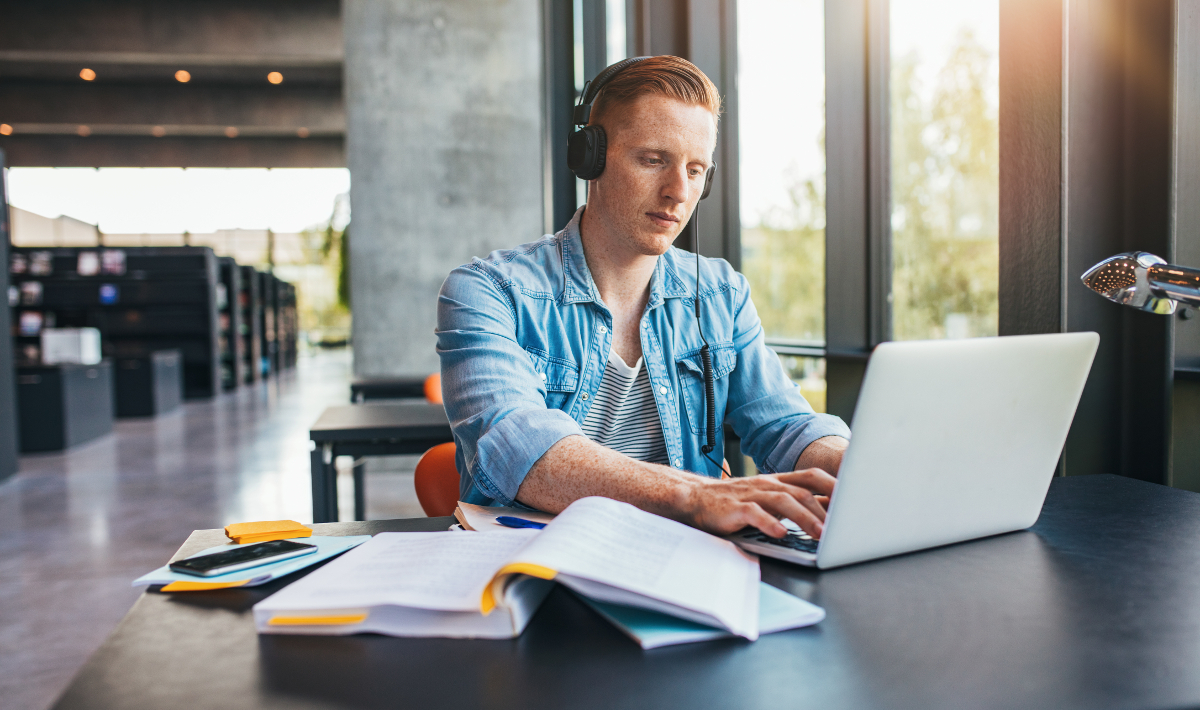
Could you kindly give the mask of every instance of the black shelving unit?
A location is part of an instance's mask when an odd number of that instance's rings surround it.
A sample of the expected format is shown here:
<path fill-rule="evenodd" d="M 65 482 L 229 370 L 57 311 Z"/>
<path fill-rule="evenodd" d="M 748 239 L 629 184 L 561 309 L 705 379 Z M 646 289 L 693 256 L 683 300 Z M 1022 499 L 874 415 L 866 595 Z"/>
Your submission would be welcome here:
<path fill-rule="evenodd" d="M 243 352 L 247 342 L 242 335 L 242 310 L 240 306 L 240 297 L 242 285 L 242 269 L 232 257 L 218 257 L 220 280 L 217 294 L 220 364 L 222 389 L 226 391 L 235 389 L 245 381 L 245 358 Z"/>
<path fill-rule="evenodd" d="M 180 407 L 182 396 L 182 358 L 177 350 L 160 350 L 152 353 L 147 357 L 119 358 L 114 361 L 115 409 L 116 417 L 150 417 L 171 412 Z"/>
<path fill-rule="evenodd" d="M 278 281 L 271 272 L 259 272 L 260 294 L 262 305 L 260 312 L 260 331 L 262 335 L 261 363 L 264 378 L 272 376 L 278 371 L 278 358 L 276 323 L 277 291 L 276 285 Z"/>
<path fill-rule="evenodd" d="M 95 365 L 62 364 L 53 366 L 31 365 L 17 368 L 18 402 L 21 423 L 20 450 L 25 453 L 63 450 L 110 433 L 113 429 L 114 411 L 114 389 L 112 361 L 106 359 Z"/>
<path fill-rule="evenodd" d="M 10 260 L 10 276 L 17 291 L 12 311 L 16 321 L 14 342 L 19 359 L 31 364 L 40 360 L 39 335 L 42 327 L 94 327 L 100 330 L 104 356 L 116 358 L 150 357 L 154 351 L 174 349 L 181 352 L 185 398 L 210 398 L 220 391 L 219 325 L 217 307 L 218 263 L 209 247 L 137 247 L 133 248 L 13 248 Z"/>
<path fill-rule="evenodd" d="M 257 270 L 250 266 L 239 266 L 241 273 L 241 286 L 239 295 L 240 317 L 239 327 L 242 340 L 241 358 L 243 363 L 242 382 L 249 384 L 260 382 L 262 378 L 261 360 L 262 356 L 261 312 L 260 283 Z"/>
<path fill-rule="evenodd" d="M 16 393 L 12 343 L 11 339 L 0 338 L 0 481 L 5 480 L 18 470 L 18 438 Z M 5 176 L 5 153 L 0 149 L 0 264 L 7 263 L 10 240 L 9 213 L 6 199 Z M 11 331 L 10 313 L 8 309 L 0 309 L 0 333 Z M 5 270 L 0 276 L 0 285 L 5 293 L 10 292 L 8 274 Z"/>
<path fill-rule="evenodd" d="M 278 342 L 280 354 L 280 367 L 283 371 L 296 367 L 298 340 L 298 317 L 296 289 L 293 284 L 281 281 L 280 285 L 278 307 Z"/>

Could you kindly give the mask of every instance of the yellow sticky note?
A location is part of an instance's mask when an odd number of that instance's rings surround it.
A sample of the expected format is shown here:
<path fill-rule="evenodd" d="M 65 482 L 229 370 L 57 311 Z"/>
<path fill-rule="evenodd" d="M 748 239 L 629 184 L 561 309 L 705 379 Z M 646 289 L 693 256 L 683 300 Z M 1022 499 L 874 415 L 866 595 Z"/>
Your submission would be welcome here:
<path fill-rule="evenodd" d="M 312 536 L 312 530 L 295 521 L 287 520 L 276 521 L 263 521 L 232 524 L 225 527 L 225 534 L 233 541 L 238 544 L 304 537 Z"/>
<path fill-rule="evenodd" d="M 496 598 L 499 591 L 498 587 L 503 577 L 513 574 L 522 574 L 546 580 L 552 580 L 558 575 L 556 571 L 546 567 L 529 563 L 518 562 L 508 564 L 498 570 L 489 584 L 485 587 L 481 601 L 481 610 L 484 615 L 489 615 L 496 605 Z"/>
<path fill-rule="evenodd" d="M 318 625 L 351 625 L 361 623 L 368 617 L 367 613 L 321 616 L 277 616 L 270 619 L 267 625 L 274 626 L 295 626 Z"/>
<path fill-rule="evenodd" d="M 164 586 L 161 591 L 168 592 L 203 591 L 237 587 L 247 584 L 250 580 L 245 580 L 226 582 L 201 582 L 179 581 L 172 582 Z"/>

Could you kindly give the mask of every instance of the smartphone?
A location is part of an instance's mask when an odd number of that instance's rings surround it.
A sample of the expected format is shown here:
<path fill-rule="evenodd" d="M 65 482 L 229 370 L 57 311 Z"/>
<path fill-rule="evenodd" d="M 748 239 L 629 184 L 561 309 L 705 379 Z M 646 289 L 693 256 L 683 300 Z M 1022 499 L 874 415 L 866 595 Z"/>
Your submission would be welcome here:
<path fill-rule="evenodd" d="M 285 540 L 276 540 L 238 547 L 226 551 L 187 558 L 169 564 L 169 569 L 174 572 L 205 577 L 223 574 L 313 553 L 318 549 L 316 545 Z"/>

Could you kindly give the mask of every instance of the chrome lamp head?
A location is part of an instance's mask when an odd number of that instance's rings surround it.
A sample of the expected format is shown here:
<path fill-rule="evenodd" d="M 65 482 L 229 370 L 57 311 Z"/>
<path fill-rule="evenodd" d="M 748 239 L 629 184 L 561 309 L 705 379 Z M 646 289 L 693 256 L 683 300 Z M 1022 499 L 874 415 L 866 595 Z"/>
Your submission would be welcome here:
<path fill-rule="evenodd" d="M 1169 264 L 1159 257 L 1145 252 L 1128 252 L 1108 258 L 1092 267 L 1080 277 L 1084 285 L 1112 301 L 1148 312 L 1167 315 L 1174 313 L 1178 303 L 1200 308 L 1200 270 Z"/>

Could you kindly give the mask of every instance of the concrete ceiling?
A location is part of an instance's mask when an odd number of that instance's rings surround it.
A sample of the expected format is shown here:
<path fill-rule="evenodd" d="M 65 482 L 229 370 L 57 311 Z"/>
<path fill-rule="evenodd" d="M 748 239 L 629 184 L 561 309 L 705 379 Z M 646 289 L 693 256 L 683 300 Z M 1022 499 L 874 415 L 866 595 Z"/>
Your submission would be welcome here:
<path fill-rule="evenodd" d="M 339 0 L 107 0 L 43 0 L 18 2 L 3 0 L 0 9 L 0 135 L 8 166 L 156 167 L 344 167 L 345 116 L 342 95 L 343 46 Z M 267 81 L 270 71 L 283 74 L 279 85 Z M 180 69 L 191 75 L 185 84 L 176 79 Z"/>

